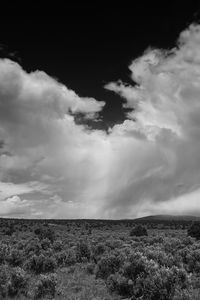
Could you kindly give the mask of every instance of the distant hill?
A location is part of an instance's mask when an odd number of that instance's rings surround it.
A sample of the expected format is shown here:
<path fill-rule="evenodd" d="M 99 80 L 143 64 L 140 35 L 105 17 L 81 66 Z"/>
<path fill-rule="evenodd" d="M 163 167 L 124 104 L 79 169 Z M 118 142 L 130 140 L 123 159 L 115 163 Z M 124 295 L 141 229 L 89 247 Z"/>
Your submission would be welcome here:
<path fill-rule="evenodd" d="M 200 217 L 188 215 L 152 215 L 148 216 L 134 219 L 136 221 L 142 221 L 146 222 L 157 221 L 200 221 Z"/>

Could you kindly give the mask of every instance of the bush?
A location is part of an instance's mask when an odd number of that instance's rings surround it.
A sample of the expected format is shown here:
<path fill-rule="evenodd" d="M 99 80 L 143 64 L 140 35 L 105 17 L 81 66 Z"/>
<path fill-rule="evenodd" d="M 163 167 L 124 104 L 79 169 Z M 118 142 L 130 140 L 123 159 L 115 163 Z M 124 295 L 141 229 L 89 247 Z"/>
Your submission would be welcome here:
<path fill-rule="evenodd" d="M 148 299 L 152 300 L 156 299 L 161 300 L 170 300 L 174 298 L 175 292 L 177 288 L 182 289 L 187 288 L 188 280 L 185 270 L 182 270 L 175 267 L 170 268 L 160 267 L 162 268 L 149 272 L 148 276 L 145 279 L 143 278 L 137 280 L 137 289 L 135 290 L 137 294 L 141 295 L 142 294 L 144 298 L 144 299 Z"/>
<path fill-rule="evenodd" d="M 110 275 L 107 280 L 107 285 L 108 289 L 112 292 L 114 292 L 124 297 L 128 297 L 132 295 L 133 295 L 133 284 L 132 280 L 129 279 L 129 280 L 122 275 L 118 273 L 116 273 L 111 275 Z"/>
<path fill-rule="evenodd" d="M 58 266 L 65 266 L 67 263 L 67 255 L 66 251 L 59 251 L 61 252 L 56 252 L 55 255 L 56 261 Z"/>
<path fill-rule="evenodd" d="M 24 258 L 23 257 L 23 252 L 21 250 L 13 249 L 12 249 L 9 254 L 7 258 L 8 263 L 13 266 L 20 266 L 22 263 Z"/>
<path fill-rule="evenodd" d="M 49 296 L 47 297 L 54 298 L 55 296 L 56 290 L 56 286 L 57 282 L 56 279 L 56 275 L 54 274 L 50 274 L 46 275 L 41 275 L 39 279 L 36 284 L 34 291 L 34 298 L 36 299 L 43 298 Z"/>
<path fill-rule="evenodd" d="M 1 243 L 0 246 L 0 265 L 4 263 L 8 257 L 10 249 L 8 246 L 8 245 Z"/>
<path fill-rule="evenodd" d="M 102 257 L 98 263 L 97 268 L 96 276 L 101 278 L 103 279 L 107 279 L 108 276 L 112 274 L 113 274 L 118 271 L 122 263 L 122 261 L 121 257 L 113 255 L 109 255 Z"/>
<path fill-rule="evenodd" d="M 53 249 L 56 251 L 62 251 L 63 247 L 63 244 L 61 240 L 57 240 L 55 241 L 54 241 L 53 245 Z"/>
<path fill-rule="evenodd" d="M 41 243 L 40 242 L 38 238 L 34 238 L 36 239 L 32 239 L 29 243 L 28 242 L 25 248 L 25 254 L 26 256 L 30 256 L 34 254 L 37 255 L 39 255 L 42 249 Z"/>
<path fill-rule="evenodd" d="M 18 293 L 25 293 L 26 285 L 27 287 L 28 278 L 26 275 L 25 271 L 19 267 L 17 267 L 12 269 L 10 277 L 10 280 L 8 284 L 8 295 L 11 296 L 15 296 L 20 294 Z"/>
<path fill-rule="evenodd" d="M 39 254 L 41 255 L 34 255 L 27 260 L 25 265 L 28 270 L 32 271 L 37 274 L 49 272 L 55 271 L 54 270 L 56 266 L 56 260 L 52 257 L 46 256 L 43 254 Z"/>
<path fill-rule="evenodd" d="M 43 240 L 41 239 L 49 239 L 53 244 L 53 242 L 55 238 L 55 233 L 53 229 L 48 227 L 49 226 L 41 226 L 37 227 L 34 231 L 34 232 L 39 238 L 39 239 Z"/>
<path fill-rule="evenodd" d="M 77 244 L 76 249 L 76 257 L 78 262 L 81 262 L 85 260 L 85 259 L 89 260 L 91 255 L 90 249 L 87 243 L 83 241 L 81 241 Z"/>
<path fill-rule="evenodd" d="M 5 265 L 1 267 L 0 272 L 0 299 L 7 299 L 8 296 L 12 297 L 17 295 L 24 294 L 28 282 L 28 278 L 24 270 L 19 267 L 18 267 L 11 269 L 7 266 Z"/>
<path fill-rule="evenodd" d="M 8 227 L 4 229 L 4 234 L 10 236 L 14 233 L 15 229 L 14 231 L 14 226 L 10 225 Z"/>
<path fill-rule="evenodd" d="M 139 276 L 142 275 L 142 276 L 147 274 L 147 270 L 148 266 L 150 271 L 151 265 L 148 264 L 149 262 L 145 256 L 144 256 L 140 253 L 134 253 L 134 254 L 130 256 L 129 261 L 126 262 L 123 267 L 123 273 L 126 278 L 133 280 Z"/>
<path fill-rule="evenodd" d="M 96 260 L 98 256 L 100 256 L 105 253 L 108 247 L 105 247 L 107 246 L 103 243 L 98 243 L 95 247 L 94 245 L 93 251 L 93 255 Z"/>
<path fill-rule="evenodd" d="M 130 236 L 148 236 L 147 230 L 144 226 L 140 225 L 138 225 L 134 227 L 130 232 Z"/>
<path fill-rule="evenodd" d="M 194 222 L 188 229 L 188 235 L 197 239 L 200 239 L 200 222 Z"/>
<path fill-rule="evenodd" d="M 51 245 L 51 243 L 49 239 L 45 238 L 46 239 L 41 240 L 41 246 L 43 250 L 46 250 L 50 249 Z"/>
<path fill-rule="evenodd" d="M 180 269 L 176 267 L 169 268 L 164 266 L 160 267 L 155 261 L 149 260 L 144 256 L 140 253 L 135 253 L 129 257 L 129 261 L 128 261 L 121 267 L 120 272 L 110 275 L 107 280 L 107 285 L 110 291 L 117 293 L 121 296 L 126 297 L 133 297 L 133 299 L 139 299 L 139 297 L 144 297 L 141 299 L 152 300 L 172 300 L 175 293 L 176 289 L 187 289 L 189 286 L 189 278 L 187 273 L 184 269 Z"/>
<path fill-rule="evenodd" d="M 0 299 L 5 299 L 7 295 L 7 284 L 9 280 L 9 271 L 8 266 L 4 265 L 3 264 L 0 268 Z"/>
<path fill-rule="evenodd" d="M 77 259 L 76 255 L 72 249 L 68 249 L 70 250 L 66 251 L 66 255 L 67 257 L 66 261 L 66 265 L 69 266 L 76 264 L 77 260 Z"/>

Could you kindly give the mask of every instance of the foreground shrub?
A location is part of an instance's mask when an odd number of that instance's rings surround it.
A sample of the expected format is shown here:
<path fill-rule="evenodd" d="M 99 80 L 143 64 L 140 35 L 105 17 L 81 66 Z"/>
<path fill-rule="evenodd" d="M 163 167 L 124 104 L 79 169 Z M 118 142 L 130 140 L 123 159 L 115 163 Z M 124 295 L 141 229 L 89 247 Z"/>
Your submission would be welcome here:
<path fill-rule="evenodd" d="M 144 299 L 155 300 L 153 299 L 162 300 L 170 300 L 174 298 L 175 292 L 177 288 L 182 289 L 187 287 L 188 282 L 188 278 L 186 273 L 185 270 L 182 270 L 175 267 L 169 268 L 162 267 L 154 272 L 150 272 L 146 278 L 145 279 L 141 277 L 136 282 L 136 287 L 135 291 L 137 295 L 138 296 L 139 296 L 143 295 Z"/>
<path fill-rule="evenodd" d="M 123 269 L 123 273 L 126 278 L 133 280 L 142 274 L 142 276 L 146 275 L 147 273 L 147 268 L 149 268 L 149 271 L 152 266 L 147 259 L 147 258 L 140 253 L 135 253 L 130 256 L 129 261 L 124 264 Z"/>
<path fill-rule="evenodd" d="M 13 268 L 12 270 L 5 265 L 1 267 L 0 272 L 0 299 L 4 299 L 8 297 L 19 296 L 20 294 L 24 294 L 27 286 L 28 280 L 28 278 L 24 270 L 19 267 Z"/>
<path fill-rule="evenodd" d="M 111 274 L 108 278 L 106 283 L 108 288 L 111 292 L 114 292 L 125 297 L 129 297 L 129 296 L 133 295 L 133 282 L 131 279 L 127 280 L 128 279 L 121 274 L 117 273 L 113 274 Z"/>
<path fill-rule="evenodd" d="M 9 280 L 9 271 L 8 266 L 4 265 L 3 264 L 0 268 L 0 299 L 4 299 L 6 297 L 7 293 L 7 284 Z"/>
<path fill-rule="evenodd" d="M 103 279 L 107 279 L 108 276 L 112 274 L 113 274 L 118 271 L 122 263 L 122 260 L 120 256 L 112 255 L 107 255 L 103 257 L 102 257 L 98 263 L 97 268 L 96 276 L 101 278 Z"/>
<path fill-rule="evenodd" d="M 188 288 L 190 289 L 176 289 L 175 294 L 173 300 L 199 300 L 200 298 L 200 290 L 198 289 Z"/>
<path fill-rule="evenodd" d="M 36 283 L 36 285 L 34 291 L 34 298 L 37 299 L 42 298 L 49 296 L 47 297 L 54 298 L 55 296 L 56 290 L 56 286 L 57 282 L 56 279 L 56 275 L 54 274 L 49 274 L 47 275 L 40 275 L 40 277 Z"/>
<path fill-rule="evenodd" d="M 175 294 L 176 289 L 182 290 L 188 288 L 190 279 L 187 273 L 184 269 L 179 269 L 176 267 L 169 268 L 164 266 L 160 267 L 155 261 L 149 260 L 144 256 L 140 253 L 136 253 L 131 256 L 128 261 L 121 267 L 120 271 L 116 273 L 109 276 L 106 283 L 111 292 L 117 293 L 121 296 L 126 297 L 134 297 L 130 299 L 138 299 L 142 297 L 141 299 L 150 300 L 172 300 Z"/>
<path fill-rule="evenodd" d="M 22 268 L 18 267 L 14 268 L 13 268 L 10 275 L 10 280 L 8 284 L 8 295 L 11 296 L 15 296 L 19 294 L 20 293 L 25 293 L 26 288 L 28 280 L 28 278 L 25 272 Z"/>
<path fill-rule="evenodd" d="M 130 236 L 146 236 L 148 235 L 147 230 L 144 226 L 140 225 L 138 225 L 134 227 L 130 232 Z"/>

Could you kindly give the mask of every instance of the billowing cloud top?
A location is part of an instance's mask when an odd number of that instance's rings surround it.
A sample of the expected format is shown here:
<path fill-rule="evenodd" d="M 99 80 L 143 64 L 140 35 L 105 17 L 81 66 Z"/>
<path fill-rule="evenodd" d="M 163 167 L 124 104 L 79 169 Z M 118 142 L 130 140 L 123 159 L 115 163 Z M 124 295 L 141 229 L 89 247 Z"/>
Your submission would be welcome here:
<path fill-rule="evenodd" d="M 122 124 L 116 125 L 107 133 L 103 131 L 90 129 L 82 125 L 77 125 L 74 119 L 74 114 L 81 113 L 87 118 L 95 119 L 103 108 L 104 103 L 91 98 L 83 98 L 43 72 L 38 71 L 28 74 L 17 64 L 9 60 L 0 60 L 0 216 L 9 216 L 53 218 L 128 218 L 157 213 L 200 214 L 200 44 L 200 25 L 192 25 L 181 34 L 177 47 L 169 51 L 150 49 L 130 64 L 131 76 L 134 84 L 130 86 L 121 82 L 107 83 L 106 88 L 124 97 L 124 106 L 130 108 L 127 118 Z"/>

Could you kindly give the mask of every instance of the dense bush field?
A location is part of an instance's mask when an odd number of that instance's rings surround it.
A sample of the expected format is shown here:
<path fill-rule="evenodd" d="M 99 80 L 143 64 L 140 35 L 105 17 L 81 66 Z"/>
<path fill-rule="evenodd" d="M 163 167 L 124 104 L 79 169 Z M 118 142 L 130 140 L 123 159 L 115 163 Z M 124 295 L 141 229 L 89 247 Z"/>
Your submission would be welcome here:
<path fill-rule="evenodd" d="M 138 224 L 130 221 L 100 221 L 78 220 L 74 221 L 40 220 L 22 220 L 0 219 L 0 299 L 48 299 L 115 300 L 124 299 L 163 300 L 195 300 L 200 299 L 200 243 L 198 233 L 200 228 L 198 224 L 191 227 L 191 223 L 171 222 Z"/>

